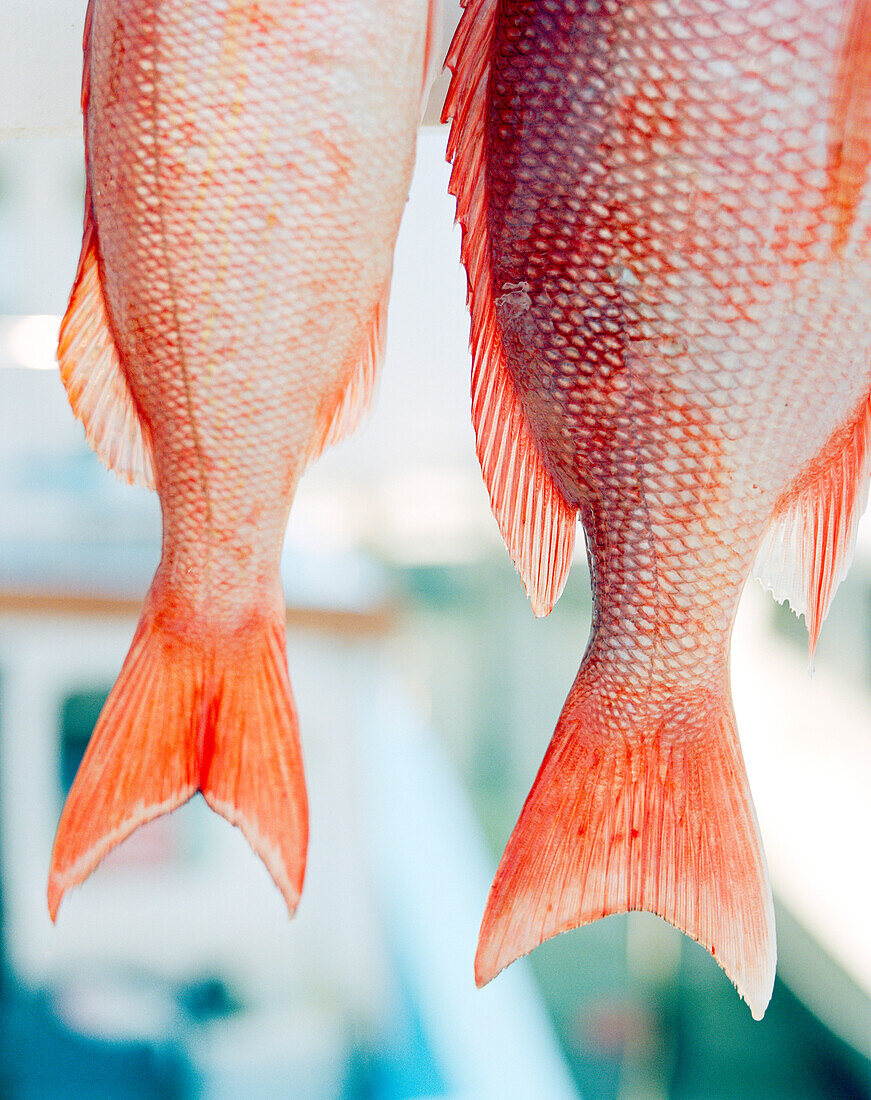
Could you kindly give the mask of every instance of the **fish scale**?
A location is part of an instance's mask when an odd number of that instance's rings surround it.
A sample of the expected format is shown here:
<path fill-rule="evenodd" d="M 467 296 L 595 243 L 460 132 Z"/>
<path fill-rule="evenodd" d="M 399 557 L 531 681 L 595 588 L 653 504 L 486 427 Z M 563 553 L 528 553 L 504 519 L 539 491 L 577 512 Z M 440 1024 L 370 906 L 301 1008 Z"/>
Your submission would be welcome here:
<path fill-rule="evenodd" d="M 497 519 L 538 614 L 549 612 L 566 578 L 577 518 L 584 525 L 595 611 L 590 642 L 544 762 L 500 863 L 482 924 L 476 970 L 480 983 L 549 936 L 611 912 L 650 908 L 709 947 L 758 1017 L 770 998 L 776 954 L 770 889 L 729 696 L 728 645 L 740 593 L 756 558 L 762 580 L 806 615 L 812 649 L 834 589 L 849 564 L 857 520 L 867 498 L 871 319 L 868 172 L 871 157 L 871 9 L 864 0 L 732 0 L 468 0 L 447 61 L 454 73 L 444 113 L 453 120 L 449 147 L 472 313 L 473 405 L 478 451 Z M 662 781 L 662 761 L 687 787 Z M 556 529 L 544 554 L 539 529 Z"/>
<path fill-rule="evenodd" d="M 87 876 L 106 852 L 140 824 L 179 805 L 197 791 L 243 833 L 264 860 L 293 912 L 302 886 L 307 846 L 307 803 L 298 733 L 285 656 L 285 609 L 279 572 L 282 541 L 295 487 L 310 460 L 353 427 L 368 404 L 382 352 L 393 248 L 410 181 L 426 62 L 433 38 L 434 0 L 125 0 L 91 0 L 86 20 L 83 95 L 87 168 L 85 231 L 79 270 L 61 330 L 59 361 L 70 401 L 96 451 L 122 477 L 157 486 L 163 521 L 162 555 L 129 654 L 98 722 L 60 819 L 50 870 L 49 909 L 54 918 L 64 892 Z"/>

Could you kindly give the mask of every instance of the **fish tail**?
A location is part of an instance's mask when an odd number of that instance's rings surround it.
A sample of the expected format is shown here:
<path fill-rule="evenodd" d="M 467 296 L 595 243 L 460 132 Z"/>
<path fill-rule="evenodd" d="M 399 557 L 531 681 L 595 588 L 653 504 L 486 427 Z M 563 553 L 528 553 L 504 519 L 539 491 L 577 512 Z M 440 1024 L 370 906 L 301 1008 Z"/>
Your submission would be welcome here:
<path fill-rule="evenodd" d="M 256 853 L 262 858 L 293 914 L 302 888 L 307 848 L 307 803 L 295 708 L 286 669 L 284 611 L 252 617 L 244 628 L 224 633 L 204 629 L 194 637 L 174 631 L 157 603 L 149 597 L 124 665 L 100 716 L 66 802 L 55 839 L 48 885 L 48 906 L 53 920 L 66 890 L 82 882 L 109 851 L 142 824 L 181 805 L 199 789 L 212 809 L 240 828 Z"/>
<path fill-rule="evenodd" d="M 758 1019 L 762 1017 L 771 995 L 776 962 L 773 908 L 768 875 L 727 688 L 720 691 L 701 689 L 673 698 L 644 731 L 633 732 L 621 717 L 621 700 L 607 697 L 582 668 L 563 710 L 546 756 L 501 860 L 486 906 L 475 964 L 477 985 L 485 985 L 503 968 L 550 937 L 613 913 L 642 909 L 658 914 L 710 950 Z"/>

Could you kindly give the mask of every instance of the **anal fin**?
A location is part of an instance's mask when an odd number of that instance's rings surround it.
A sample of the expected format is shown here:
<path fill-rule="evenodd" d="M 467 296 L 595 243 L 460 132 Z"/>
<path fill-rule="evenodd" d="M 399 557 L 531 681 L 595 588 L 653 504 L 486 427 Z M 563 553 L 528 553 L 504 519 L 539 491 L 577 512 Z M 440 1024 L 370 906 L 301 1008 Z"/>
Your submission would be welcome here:
<path fill-rule="evenodd" d="M 852 420 L 832 437 L 822 452 L 781 498 L 772 521 L 760 545 L 754 570 L 757 577 L 779 602 L 788 601 L 796 614 L 804 614 L 808 630 L 810 654 L 814 652 L 822 625 L 835 592 L 848 571 L 854 551 L 858 522 L 866 507 L 871 469 L 871 406 L 866 398 Z"/>
<path fill-rule="evenodd" d="M 356 430 L 370 408 L 381 364 L 383 360 L 386 335 L 390 282 L 389 278 L 372 312 L 357 358 L 352 364 L 341 391 L 335 399 L 327 414 L 323 434 L 318 437 L 310 455 L 312 460 L 329 447 L 338 442 Z"/>

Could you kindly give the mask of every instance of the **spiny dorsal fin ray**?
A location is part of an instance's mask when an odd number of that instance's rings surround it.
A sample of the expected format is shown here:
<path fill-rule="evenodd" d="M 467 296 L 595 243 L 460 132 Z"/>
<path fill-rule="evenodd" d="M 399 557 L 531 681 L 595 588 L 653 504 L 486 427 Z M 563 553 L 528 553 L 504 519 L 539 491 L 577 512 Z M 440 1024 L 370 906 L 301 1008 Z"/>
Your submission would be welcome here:
<path fill-rule="evenodd" d="M 472 409 L 479 461 L 502 536 L 521 575 L 536 615 L 548 614 L 562 590 L 571 564 L 577 520 L 576 510 L 564 500 L 544 464 L 507 368 L 496 313 L 487 224 L 487 194 L 483 157 L 490 62 L 498 5 L 497 0 L 468 0 L 446 61 L 453 74 L 444 109 L 443 120 L 453 119 L 447 154 L 453 165 L 449 190 L 457 197 L 457 220 L 462 228 L 462 257 L 467 272 L 473 361 L 472 384 Z"/>

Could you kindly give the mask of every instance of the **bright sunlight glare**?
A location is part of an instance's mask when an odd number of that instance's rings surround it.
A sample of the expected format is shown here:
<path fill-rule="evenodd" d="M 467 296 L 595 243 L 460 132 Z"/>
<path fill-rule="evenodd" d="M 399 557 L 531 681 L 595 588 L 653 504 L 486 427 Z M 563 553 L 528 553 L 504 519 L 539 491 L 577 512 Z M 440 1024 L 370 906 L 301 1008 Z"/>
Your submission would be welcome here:
<path fill-rule="evenodd" d="M 0 365 L 38 370 L 57 370 L 56 353 L 60 318 L 54 315 L 31 315 L 22 317 L 9 317 L 0 319 Z"/>

